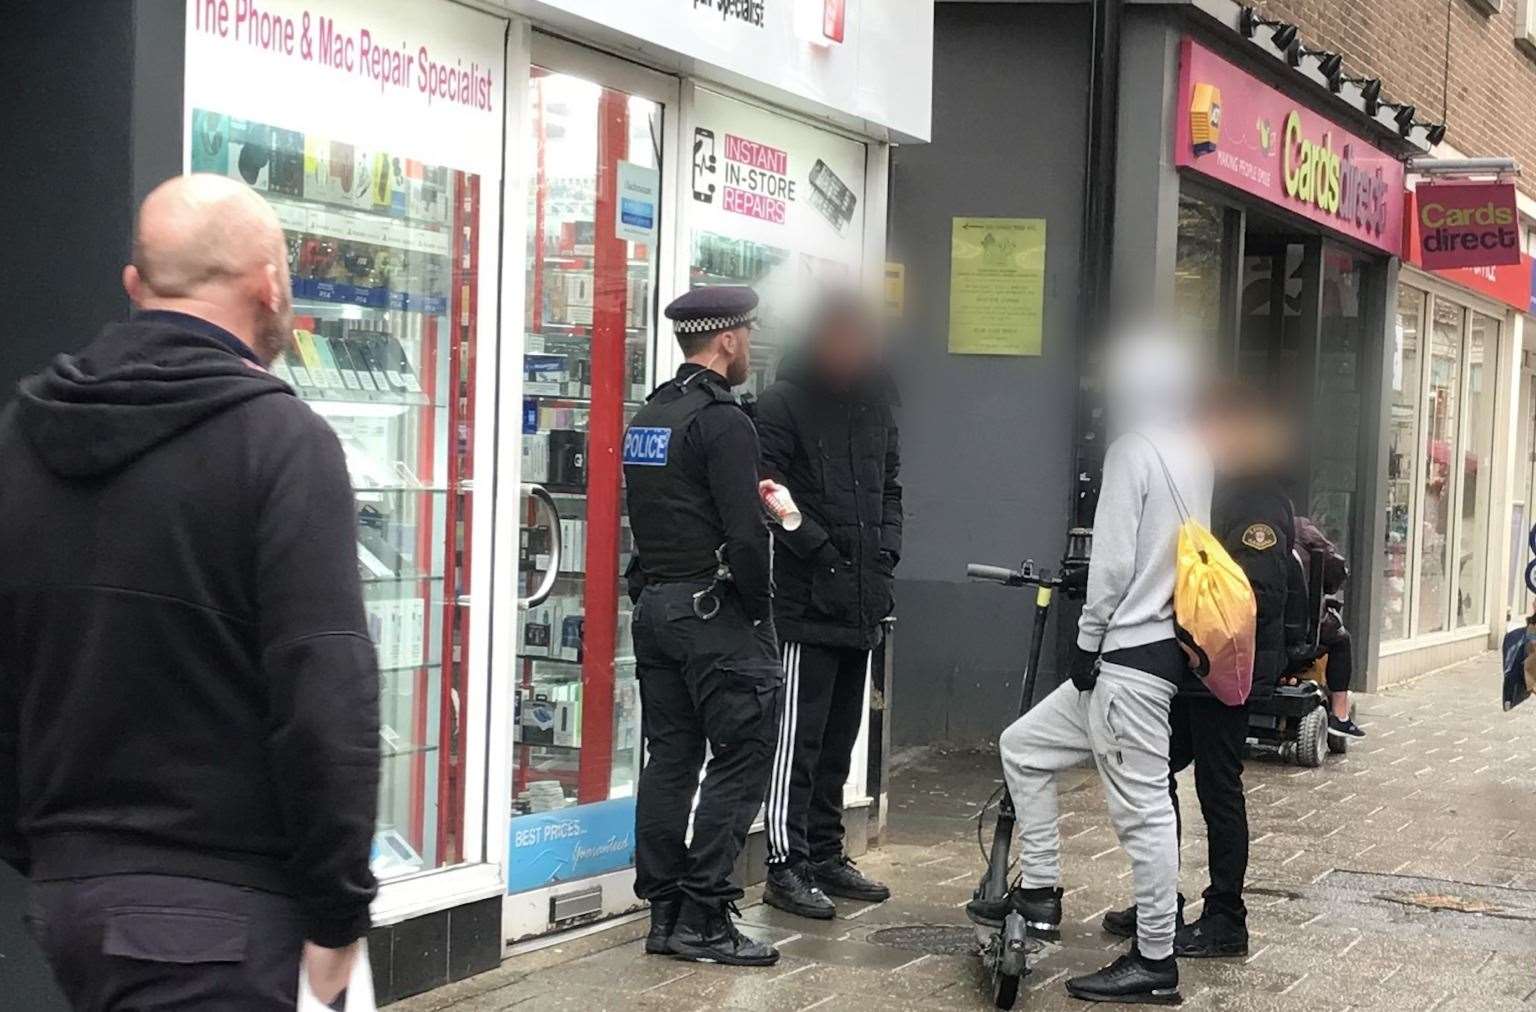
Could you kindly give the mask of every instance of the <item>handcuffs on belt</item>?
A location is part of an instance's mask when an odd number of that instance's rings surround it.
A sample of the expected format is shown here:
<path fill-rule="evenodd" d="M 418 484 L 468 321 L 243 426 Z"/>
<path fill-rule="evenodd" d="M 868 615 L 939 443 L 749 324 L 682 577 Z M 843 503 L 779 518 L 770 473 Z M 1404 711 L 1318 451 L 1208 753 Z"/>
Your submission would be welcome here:
<path fill-rule="evenodd" d="M 695 614 L 701 621 L 708 621 L 717 615 L 721 607 L 721 600 L 719 590 L 722 583 L 729 582 L 733 579 L 731 571 L 724 557 L 725 546 L 721 545 L 715 551 L 717 563 L 714 575 L 710 585 L 692 594 L 692 607 Z"/>

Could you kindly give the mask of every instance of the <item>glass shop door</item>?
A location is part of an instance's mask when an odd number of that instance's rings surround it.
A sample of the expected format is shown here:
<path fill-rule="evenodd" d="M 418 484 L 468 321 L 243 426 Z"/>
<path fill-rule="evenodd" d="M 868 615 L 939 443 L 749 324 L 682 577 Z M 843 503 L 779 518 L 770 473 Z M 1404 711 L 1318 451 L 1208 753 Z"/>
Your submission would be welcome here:
<path fill-rule="evenodd" d="M 622 580 L 632 549 L 618 448 L 626 425 L 654 385 L 662 228 L 670 123 L 677 107 L 678 81 L 559 40 L 535 35 L 528 98 L 527 158 L 526 313 L 523 347 L 522 476 L 548 491 L 558 512 L 560 559 L 550 594 L 521 613 L 517 635 L 506 936 L 512 942 L 633 909 L 634 793 L 642 758 L 638 691 L 631 638 L 631 608 Z M 530 595 L 548 574 L 553 521 L 529 499 L 522 534 L 519 594 Z"/>

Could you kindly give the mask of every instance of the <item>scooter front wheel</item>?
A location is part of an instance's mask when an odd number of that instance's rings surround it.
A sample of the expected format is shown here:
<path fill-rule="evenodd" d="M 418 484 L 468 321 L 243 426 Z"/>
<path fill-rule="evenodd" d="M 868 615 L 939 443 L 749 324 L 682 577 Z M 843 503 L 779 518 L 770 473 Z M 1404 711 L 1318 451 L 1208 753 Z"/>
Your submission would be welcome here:
<path fill-rule="evenodd" d="M 1006 1010 L 1012 1009 L 1016 1001 L 1020 980 L 1018 975 L 999 972 L 993 975 L 992 996 L 995 1008 Z"/>

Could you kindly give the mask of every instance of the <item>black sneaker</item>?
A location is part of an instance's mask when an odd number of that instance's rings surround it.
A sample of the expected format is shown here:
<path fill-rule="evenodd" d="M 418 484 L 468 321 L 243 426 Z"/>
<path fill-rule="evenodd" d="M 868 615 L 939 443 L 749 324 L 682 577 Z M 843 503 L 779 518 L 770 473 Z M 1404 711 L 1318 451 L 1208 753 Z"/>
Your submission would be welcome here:
<path fill-rule="evenodd" d="M 1174 946 L 1174 956 L 1182 958 L 1212 958 L 1246 956 L 1249 950 L 1249 940 L 1245 923 L 1225 914 L 1217 913 L 1203 914 L 1196 922 L 1178 927 L 1176 932 Z"/>
<path fill-rule="evenodd" d="M 1135 903 L 1123 910 L 1106 912 L 1100 924 L 1105 932 L 1119 937 L 1132 938 L 1136 937 L 1137 911 Z M 1182 926 L 1184 922 L 1183 915 L 1185 904 L 1185 897 L 1180 893 L 1177 898 L 1176 926 Z"/>
<path fill-rule="evenodd" d="M 675 928 L 682 902 L 679 898 L 652 900 L 650 906 L 650 928 L 646 937 L 644 951 L 648 954 L 666 955 L 671 952 L 667 941 Z"/>
<path fill-rule="evenodd" d="M 1133 903 L 1130 907 L 1117 911 L 1113 910 L 1104 914 L 1101 924 L 1104 931 L 1112 935 L 1125 938 L 1134 938 L 1136 934 L 1137 916 L 1137 906 Z"/>
<path fill-rule="evenodd" d="M 823 890 L 819 888 L 805 865 L 769 865 L 763 897 L 767 905 L 798 916 L 816 919 L 833 919 L 836 912 L 835 906 Z"/>
<path fill-rule="evenodd" d="M 689 961 L 716 963 L 737 966 L 771 966 L 778 962 L 779 953 L 772 945 L 752 939 L 739 931 L 731 917 L 736 905 L 704 906 L 691 900 L 686 902 L 669 940 L 670 952 L 678 958 Z"/>
<path fill-rule="evenodd" d="M 1026 932 L 1030 937 L 1052 941 L 1060 940 L 1060 925 L 1062 918 L 1062 888 L 1056 887 L 1026 888 L 1016 885 L 1002 898 L 995 900 L 973 898 L 966 906 L 967 917 L 974 923 L 996 928 L 1001 927 L 1009 911 L 1017 911 L 1025 921 Z"/>
<path fill-rule="evenodd" d="M 883 902 L 891 898 L 890 889 L 884 884 L 871 880 L 858 870 L 854 862 L 844 854 L 827 861 L 810 863 L 809 869 L 815 883 L 821 890 L 830 895 L 868 902 Z"/>
<path fill-rule="evenodd" d="M 1104 968 L 1092 974 L 1068 979 L 1065 986 L 1068 994 L 1084 1001 L 1139 1004 L 1178 1005 L 1183 1000 L 1178 988 L 1178 972 L 1176 960 L 1173 956 L 1160 960 L 1149 960 L 1141 956 L 1134 943 L 1129 951 Z"/>
<path fill-rule="evenodd" d="M 1349 718 L 1341 719 L 1330 714 L 1328 718 L 1328 734 L 1337 737 L 1342 737 L 1346 736 L 1358 738 L 1365 738 L 1365 731 Z"/>

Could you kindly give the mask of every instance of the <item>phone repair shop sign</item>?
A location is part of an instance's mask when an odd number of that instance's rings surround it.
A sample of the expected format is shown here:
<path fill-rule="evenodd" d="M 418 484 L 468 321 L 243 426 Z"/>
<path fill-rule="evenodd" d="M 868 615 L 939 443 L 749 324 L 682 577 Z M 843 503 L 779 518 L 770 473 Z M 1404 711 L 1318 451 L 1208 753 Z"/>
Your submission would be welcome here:
<path fill-rule="evenodd" d="M 539 812 L 514 817 L 509 824 L 508 894 L 518 893 L 626 868 L 633 865 L 635 850 L 635 798 L 617 799 L 548 812 Z"/>
<path fill-rule="evenodd" d="M 1499 266 L 1520 264 L 1520 233 L 1515 188 L 1512 183 L 1456 183 L 1426 183 L 1419 185 L 1410 198 L 1413 216 L 1409 223 L 1414 248 L 1422 265 L 1429 269 Z"/>

